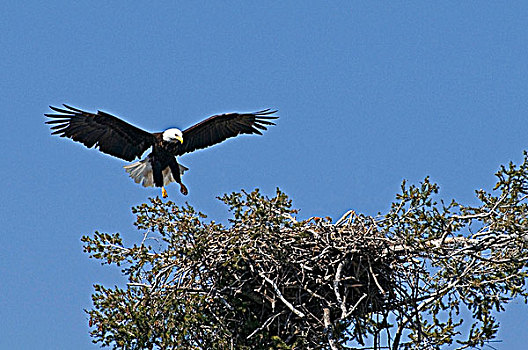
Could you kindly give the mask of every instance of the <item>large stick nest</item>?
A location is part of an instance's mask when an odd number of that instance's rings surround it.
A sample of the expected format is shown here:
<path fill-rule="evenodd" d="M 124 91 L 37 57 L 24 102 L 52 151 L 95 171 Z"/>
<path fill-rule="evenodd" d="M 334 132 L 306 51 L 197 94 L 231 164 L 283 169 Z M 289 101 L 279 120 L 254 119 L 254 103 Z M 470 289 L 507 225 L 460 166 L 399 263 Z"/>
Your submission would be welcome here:
<path fill-rule="evenodd" d="M 248 312 L 246 322 L 256 321 L 259 327 L 243 337 L 250 338 L 262 331 L 278 337 L 287 344 L 296 343 L 311 347 L 320 347 L 320 341 L 335 332 L 341 333 L 346 326 L 350 331 L 350 337 L 360 341 L 363 332 L 356 321 L 370 313 L 391 309 L 390 305 L 395 303 L 395 280 L 393 264 L 400 259 L 389 247 L 394 245 L 379 232 L 373 222 L 368 226 L 365 219 L 353 221 L 354 214 L 350 213 L 345 220 L 332 224 L 323 219 L 315 219 L 309 224 L 305 222 L 281 228 L 274 232 L 272 227 L 247 227 L 240 225 L 223 232 L 215 232 L 208 237 L 202 260 L 203 265 L 214 272 L 210 279 L 211 292 L 228 307 L 235 309 L 234 300 L 240 301 Z"/>

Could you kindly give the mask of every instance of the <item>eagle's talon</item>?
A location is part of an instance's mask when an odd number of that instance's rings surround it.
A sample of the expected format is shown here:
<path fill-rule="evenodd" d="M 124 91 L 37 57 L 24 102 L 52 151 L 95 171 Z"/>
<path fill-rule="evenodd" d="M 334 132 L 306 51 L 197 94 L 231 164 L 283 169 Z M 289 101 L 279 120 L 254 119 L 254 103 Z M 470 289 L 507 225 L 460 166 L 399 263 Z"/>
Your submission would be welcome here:
<path fill-rule="evenodd" d="M 167 198 L 168 196 L 166 189 L 163 187 L 162 188 L 162 196 L 163 198 Z"/>
<path fill-rule="evenodd" d="M 180 186 L 180 191 L 183 195 L 187 195 L 188 193 L 188 191 L 185 185 L 181 184 L 180 183 L 181 188 Z"/>

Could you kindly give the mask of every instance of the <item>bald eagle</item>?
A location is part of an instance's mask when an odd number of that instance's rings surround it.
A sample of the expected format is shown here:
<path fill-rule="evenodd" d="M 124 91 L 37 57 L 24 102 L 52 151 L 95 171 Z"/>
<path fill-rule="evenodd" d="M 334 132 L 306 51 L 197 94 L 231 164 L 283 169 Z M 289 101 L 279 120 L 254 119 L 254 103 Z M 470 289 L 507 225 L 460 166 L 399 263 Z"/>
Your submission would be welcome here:
<path fill-rule="evenodd" d="M 181 175 L 189 169 L 178 163 L 176 157 L 196 150 L 205 148 L 241 134 L 262 134 L 260 130 L 267 130 L 266 126 L 275 125 L 271 120 L 279 118 L 273 115 L 276 111 L 267 109 L 251 113 L 229 113 L 212 116 L 182 131 L 176 128 L 170 128 L 162 132 L 150 133 L 134 126 L 108 113 L 101 111 L 94 114 L 64 104 L 64 108 L 49 107 L 60 114 L 45 114 L 50 120 L 45 124 L 51 124 L 52 134 L 66 137 L 83 144 L 89 148 L 93 147 L 97 148 L 102 152 L 130 162 L 140 157 L 147 150 L 152 147 L 152 151 L 144 159 L 124 167 L 132 179 L 145 187 L 161 187 L 163 198 L 168 197 L 164 186 L 176 181 L 180 186 L 180 192 L 184 195 L 188 195 L 188 190 L 181 180 Z"/>

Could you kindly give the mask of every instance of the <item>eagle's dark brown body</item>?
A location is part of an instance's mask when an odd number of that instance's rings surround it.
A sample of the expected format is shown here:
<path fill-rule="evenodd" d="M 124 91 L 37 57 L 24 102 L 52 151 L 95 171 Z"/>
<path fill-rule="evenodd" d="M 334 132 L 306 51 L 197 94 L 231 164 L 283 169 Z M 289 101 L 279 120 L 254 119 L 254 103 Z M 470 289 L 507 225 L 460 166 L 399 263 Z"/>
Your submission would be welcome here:
<path fill-rule="evenodd" d="M 153 133 L 156 139 L 151 153 L 149 156 L 153 171 L 153 180 L 156 187 L 164 187 L 163 170 L 169 168 L 173 178 L 181 187 L 182 194 L 187 195 L 188 191 L 181 181 L 180 171 L 180 167 L 175 156 L 174 157 L 175 149 L 174 144 L 163 140 L 163 133 Z"/>

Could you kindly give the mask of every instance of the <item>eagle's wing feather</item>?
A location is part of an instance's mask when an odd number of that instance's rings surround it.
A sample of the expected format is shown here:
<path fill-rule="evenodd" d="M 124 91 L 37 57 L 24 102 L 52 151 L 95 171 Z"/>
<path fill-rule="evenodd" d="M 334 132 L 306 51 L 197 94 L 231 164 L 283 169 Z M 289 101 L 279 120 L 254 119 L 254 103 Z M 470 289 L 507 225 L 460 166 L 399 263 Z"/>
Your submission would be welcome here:
<path fill-rule="evenodd" d="M 45 123 L 52 125 L 52 134 L 56 134 L 62 137 L 67 137 L 83 144 L 89 148 L 93 147 L 98 148 L 101 152 L 129 161 L 131 161 L 140 156 L 150 147 L 155 143 L 155 135 L 134 126 L 110 114 L 100 111 L 95 114 L 84 111 L 64 104 L 65 109 L 50 106 L 51 109 L 60 114 L 45 114 L 50 120 Z"/>
<path fill-rule="evenodd" d="M 211 117 L 199 123 L 194 125 L 183 131 L 183 144 L 178 144 L 175 148 L 174 154 L 177 156 L 200 149 L 208 147 L 240 134 L 257 134 L 262 135 L 261 130 L 267 130 L 266 125 L 275 125 L 271 120 L 279 118 L 271 115 L 277 111 L 267 109 L 251 113 L 232 113 L 217 115 Z"/>

